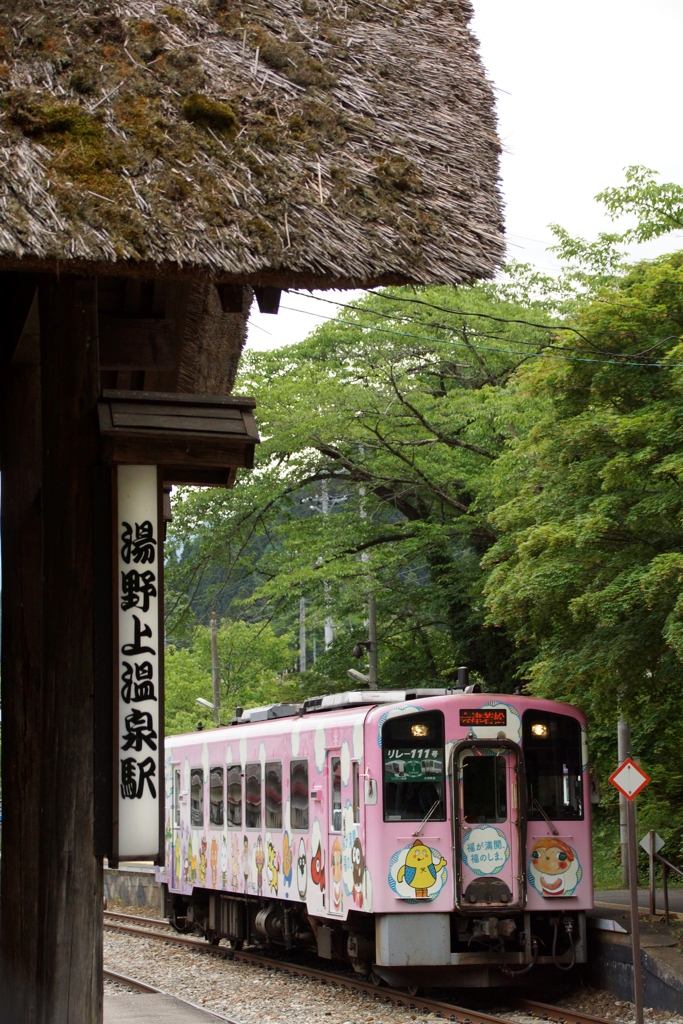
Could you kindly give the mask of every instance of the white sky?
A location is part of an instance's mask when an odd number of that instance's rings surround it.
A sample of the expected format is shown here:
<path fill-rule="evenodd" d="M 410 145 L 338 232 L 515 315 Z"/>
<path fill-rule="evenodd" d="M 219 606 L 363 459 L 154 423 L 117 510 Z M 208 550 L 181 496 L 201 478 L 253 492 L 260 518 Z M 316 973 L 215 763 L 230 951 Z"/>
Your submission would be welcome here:
<path fill-rule="evenodd" d="M 471 27 L 480 41 L 484 65 L 496 87 L 499 129 L 504 148 L 501 166 L 509 256 L 550 271 L 557 265 L 545 247 L 552 242 L 547 223 L 558 222 L 572 233 L 589 237 L 611 227 L 592 198 L 605 187 L 622 183 L 624 166 L 641 163 L 660 172 L 662 181 L 683 182 L 680 46 L 683 35 L 683 2 L 673 0 L 563 0 L 474 0 L 475 17 Z M 301 340 L 319 321 L 311 312 L 329 316 L 335 308 L 311 298 L 282 294 L 282 305 L 309 312 L 297 313 L 282 309 L 276 317 L 252 312 L 248 346 L 266 348 Z M 682 246 L 681 240 L 670 236 L 642 250 L 645 256 Z M 325 298 L 346 296 L 327 292 Z"/>

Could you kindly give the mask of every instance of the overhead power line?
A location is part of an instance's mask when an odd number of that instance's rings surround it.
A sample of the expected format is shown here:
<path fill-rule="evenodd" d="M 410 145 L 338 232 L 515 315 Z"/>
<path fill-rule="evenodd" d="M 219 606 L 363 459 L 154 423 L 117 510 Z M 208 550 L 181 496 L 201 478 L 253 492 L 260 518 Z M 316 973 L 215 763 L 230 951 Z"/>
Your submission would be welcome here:
<path fill-rule="evenodd" d="M 525 359 L 540 358 L 620 366 L 667 368 L 683 366 L 683 361 L 646 362 L 618 357 L 612 359 L 592 357 L 583 357 L 567 355 L 560 349 L 550 345 L 544 345 L 544 349 L 553 347 L 553 353 L 541 352 L 516 352 L 505 349 L 477 344 L 470 346 L 463 342 L 458 342 L 451 339 L 436 338 L 425 335 L 416 335 L 375 325 L 365 326 L 360 323 L 292 307 L 281 304 L 280 308 L 336 323 L 365 330 L 372 330 L 381 333 L 410 339 L 416 342 L 430 342 L 468 349 L 471 347 L 481 351 L 488 351 L 509 356 L 517 356 Z M 524 339 L 510 339 L 511 344 L 531 344 Z M 359 311 L 359 307 L 338 303 L 354 310 Z M 372 311 L 360 310 L 371 314 Z"/>
<path fill-rule="evenodd" d="M 389 301 L 418 303 L 429 308 L 459 316 L 473 316 L 494 321 L 500 324 L 517 324 L 543 331 L 571 331 L 595 351 L 607 355 L 613 354 L 617 363 L 623 366 L 627 365 L 622 356 L 615 352 L 611 353 L 597 345 L 575 328 L 560 324 L 541 324 L 516 317 L 497 316 L 492 313 L 483 313 L 441 305 L 421 299 L 398 295 L 385 295 L 365 289 L 367 295 L 372 295 Z M 371 316 L 381 316 L 387 319 L 395 318 L 390 314 L 377 309 L 371 309 L 349 302 L 341 302 L 337 299 L 327 299 L 320 295 L 314 296 L 316 302 L 325 302 L 329 305 L 338 306 Z M 671 341 L 679 341 L 679 335 L 668 335 L 664 338 L 648 338 L 643 340 L 655 342 L 650 347 L 631 355 L 635 366 L 659 366 L 659 364 L 636 361 L 637 357 Z M 445 324 L 428 324 L 431 329 L 453 333 L 453 328 Z M 483 332 L 472 332 L 472 337 L 503 339 L 500 335 L 487 334 Z M 514 338 L 513 345 L 532 345 L 537 343 L 519 338 Z M 416 317 L 405 316 L 410 324 L 423 324 Z M 309 298 L 306 293 L 291 289 L 289 294 Z M 670 360 L 660 366 L 680 366 L 679 362 Z M 550 342 L 543 347 L 567 351 Z M 580 356 L 572 356 L 576 360 L 588 361 Z M 611 361 L 608 358 L 594 361 Z"/>

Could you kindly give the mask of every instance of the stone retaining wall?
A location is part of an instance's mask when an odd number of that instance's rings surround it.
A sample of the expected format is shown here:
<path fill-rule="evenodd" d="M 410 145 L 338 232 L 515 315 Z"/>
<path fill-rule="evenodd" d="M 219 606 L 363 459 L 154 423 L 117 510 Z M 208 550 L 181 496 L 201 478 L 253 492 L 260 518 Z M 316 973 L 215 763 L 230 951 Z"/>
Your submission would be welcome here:
<path fill-rule="evenodd" d="M 155 879 L 153 868 L 139 867 L 124 867 L 117 869 L 105 867 L 104 872 L 104 895 L 110 905 L 117 901 L 126 906 L 137 907 L 147 906 L 157 909 L 161 908 L 161 886 Z"/>

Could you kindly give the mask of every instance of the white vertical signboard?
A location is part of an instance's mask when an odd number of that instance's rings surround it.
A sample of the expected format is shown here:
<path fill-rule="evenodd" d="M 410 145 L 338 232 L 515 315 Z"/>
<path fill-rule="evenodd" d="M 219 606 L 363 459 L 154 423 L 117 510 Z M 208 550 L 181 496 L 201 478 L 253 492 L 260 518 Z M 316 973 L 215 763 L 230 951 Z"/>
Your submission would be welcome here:
<path fill-rule="evenodd" d="M 163 579 L 156 466 L 120 465 L 117 469 L 118 510 L 117 523 L 118 571 L 117 593 L 118 635 L 118 726 L 115 738 L 115 756 L 118 762 L 118 856 L 120 860 L 157 858 L 160 847 L 160 802 L 164 796 L 163 755 L 163 731 L 160 724 L 162 686 L 160 679 L 163 638 L 160 626 L 160 605 Z"/>

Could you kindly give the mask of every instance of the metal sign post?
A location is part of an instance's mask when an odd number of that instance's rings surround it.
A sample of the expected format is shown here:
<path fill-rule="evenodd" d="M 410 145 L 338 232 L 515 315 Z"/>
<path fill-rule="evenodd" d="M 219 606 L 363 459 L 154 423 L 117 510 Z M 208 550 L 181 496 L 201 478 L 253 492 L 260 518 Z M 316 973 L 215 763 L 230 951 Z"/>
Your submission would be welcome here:
<path fill-rule="evenodd" d="M 638 905 L 637 845 L 635 811 L 635 799 L 650 782 L 650 777 L 628 756 L 611 776 L 609 780 L 626 799 L 627 803 L 628 855 L 629 863 L 629 876 L 634 997 L 636 1024 L 643 1024 L 642 968 L 641 963 Z"/>
<path fill-rule="evenodd" d="M 649 888 L 650 904 L 649 908 L 650 920 L 652 921 L 656 913 L 655 863 L 655 857 L 665 845 L 663 840 L 654 830 L 650 830 L 648 834 L 640 841 L 640 846 L 649 854 Z"/>

